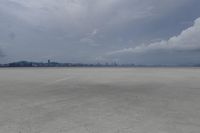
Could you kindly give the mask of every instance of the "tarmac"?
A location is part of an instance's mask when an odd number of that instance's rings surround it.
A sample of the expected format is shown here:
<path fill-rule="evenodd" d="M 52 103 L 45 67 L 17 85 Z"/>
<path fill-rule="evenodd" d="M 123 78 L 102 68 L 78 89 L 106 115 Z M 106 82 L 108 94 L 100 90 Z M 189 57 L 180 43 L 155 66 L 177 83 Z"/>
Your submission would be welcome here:
<path fill-rule="evenodd" d="M 200 68 L 0 68 L 0 133 L 200 133 Z"/>

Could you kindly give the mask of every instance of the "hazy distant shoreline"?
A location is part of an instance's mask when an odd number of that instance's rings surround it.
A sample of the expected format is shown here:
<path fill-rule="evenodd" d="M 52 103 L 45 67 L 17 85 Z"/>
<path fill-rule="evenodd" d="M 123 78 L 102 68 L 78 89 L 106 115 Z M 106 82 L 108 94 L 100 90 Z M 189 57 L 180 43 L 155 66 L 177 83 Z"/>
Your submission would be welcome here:
<path fill-rule="evenodd" d="M 132 64 L 120 64 L 115 62 L 111 63 L 98 63 L 94 64 L 84 63 L 67 63 L 51 62 L 49 59 L 48 62 L 37 62 L 23 61 L 13 62 L 5 64 L 0 64 L 0 67 L 31 67 L 91 67 L 105 67 L 103 68 L 112 67 L 165 67 L 163 68 L 168 67 L 200 67 L 200 64 L 185 64 L 171 65 L 155 64 L 157 65 L 138 64 L 130 63 Z"/>

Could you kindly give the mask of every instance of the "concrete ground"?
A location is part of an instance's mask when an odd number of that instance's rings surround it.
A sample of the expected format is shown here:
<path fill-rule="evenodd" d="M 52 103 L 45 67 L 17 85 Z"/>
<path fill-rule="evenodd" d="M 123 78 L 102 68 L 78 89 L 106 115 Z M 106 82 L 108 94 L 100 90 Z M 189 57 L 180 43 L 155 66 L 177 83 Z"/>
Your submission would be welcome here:
<path fill-rule="evenodd" d="M 194 68 L 14 68 L 4 68 L 0 70 L 0 133 L 200 133 L 200 69 Z"/>

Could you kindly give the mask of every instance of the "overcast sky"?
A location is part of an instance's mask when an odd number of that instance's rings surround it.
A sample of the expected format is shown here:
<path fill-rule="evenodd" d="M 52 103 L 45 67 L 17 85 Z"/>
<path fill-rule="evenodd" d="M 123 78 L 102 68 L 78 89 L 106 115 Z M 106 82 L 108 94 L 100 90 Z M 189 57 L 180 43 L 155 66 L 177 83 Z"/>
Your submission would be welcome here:
<path fill-rule="evenodd" d="M 50 59 L 54 61 L 65 62 L 99 63 L 112 62 L 124 63 L 147 64 L 193 64 L 200 63 L 200 0 L 0 0 L 0 63 L 3 63 L 22 60 L 37 61 L 46 61 Z"/>

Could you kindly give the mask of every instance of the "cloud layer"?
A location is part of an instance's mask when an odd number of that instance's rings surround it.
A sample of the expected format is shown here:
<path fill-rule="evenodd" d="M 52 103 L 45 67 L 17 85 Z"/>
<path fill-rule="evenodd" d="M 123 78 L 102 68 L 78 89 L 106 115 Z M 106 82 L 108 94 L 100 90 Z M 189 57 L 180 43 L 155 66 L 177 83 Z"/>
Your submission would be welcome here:
<path fill-rule="evenodd" d="M 163 40 L 156 42 L 145 45 L 147 44 L 144 44 L 140 45 L 133 48 L 125 48 L 120 50 L 114 51 L 107 53 L 107 56 L 113 57 L 117 56 L 117 57 L 125 55 L 140 56 L 148 56 L 148 60 L 149 59 L 149 55 L 156 59 L 160 60 L 164 59 L 163 61 L 167 58 L 165 57 L 174 58 L 174 59 L 171 59 L 171 63 L 175 63 L 184 62 L 186 58 L 186 57 L 190 57 L 186 59 L 190 59 L 189 61 L 193 60 L 194 58 L 193 54 L 197 55 L 200 57 L 200 18 L 199 18 L 194 21 L 194 25 L 182 31 L 179 35 L 175 36 L 172 37 L 167 40 Z M 172 57 L 169 55 L 166 54 L 171 54 L 175 57 Z M 165 62 L 170 64 L 169 60 Z M 174 62 L 174 60 L 175 58 L 178 61 Z M 182 58 L 181 59 L 179 55 L 181 55 Z M 184 55 L 184 56 L 182 55 L 183 53 Z M 163 55 L 163 59 L 162 57 Z"/>
<path fill-rule="evenodd" d="M 0 50 L 0 58 L 4 56 L 4 55 L 1 49 Z"/>
<path fill-rule="evenodd" d="M 133 48 L 126 48 L 124 49 L 111 52 L 108 53 L 108 55 L 122 54 L 129 53 L 138 54 L 142 54 L 150 52 L 156 52 L 161 50 L 172 51 L 195 51 L 200 50 L 200 18 L 199 18 L 197 19 L 196 19 L 193 26 L 181 32 L 178 36 L 174 36 L 172 37 L 168 40 L 162 40 L 158 42 L 151 43 L 146 45 L 144 44 L 137 46 Z"/>
<path fill-rule="evenodd" d="M 89 62 L 94 63 L 102 61 L 102 62 L 116 60 L 124 61 L 131 63 L 140 60 L 146 61 L 144 57 L 132 57 L 133 53 L 148 53 L 153 54 L 149 51 L 168 51 L 176 49 L 182 51 L 191 49 L 191 51 L 195 49 L 198 42 L 192 42 L 196 44 L 186 45 L 192 41 L 186 40 L 199 35 L 198 31 L 193 31 L 199 20 L 196 20 L 195 25 L 185 31 L 179 36 L 171 38 L 170 37 L 178 34 L 184 29 L 188 28 L 191 24 L 199 15 L 200 9 L 199 10 L 200 0 L 162 0 L 108 0 L 104 1 L 100 0 L 34 0 L 0 0 L 0 46 L 6 55 L 4 59 L 7 62 L 19 60 L 26 60 L 43 61 L 49 59 L 64 62 Z M 157 38 L 164 41 L 153 43 L 148 43 L 153 40 L 157 40 Z M 106 59 L 102 58 L 108 53 L 112 54 Z M 130 54 L 128 56 L 124 57 L 125 52 Z M 189 36 L 187 38 L 181 36 Z M 119 57 L 119 52 L 122 55 Z M 114 50 L 122 49 L 118 51 Z M 156 54 L 160 56 L 162 54 Z M 166 57 L 166 55 L 161 56 Z"/>

